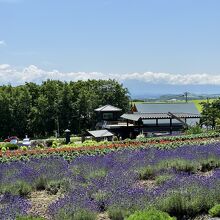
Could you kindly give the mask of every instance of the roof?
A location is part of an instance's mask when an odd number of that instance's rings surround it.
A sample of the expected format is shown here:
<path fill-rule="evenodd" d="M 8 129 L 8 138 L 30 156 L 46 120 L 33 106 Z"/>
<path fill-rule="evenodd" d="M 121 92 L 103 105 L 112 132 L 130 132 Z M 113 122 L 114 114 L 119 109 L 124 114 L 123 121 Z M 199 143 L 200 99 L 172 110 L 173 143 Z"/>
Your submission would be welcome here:
<path fill-rule="evenodd" d="M 96 109 L 95 110 L 95 111 L 100 112 L 109 112 L 116 111 L 114 112 L 118 111 L 122 111 L 122 109 L 109 105 L 105 105 L 105 106 L 100 107 Z"/>
<path fill-rule="evenodd" d="M 92 136 L 96 138 L 105 137 L 110 137 L 114 135 L 115 134 L 113 134 L 107 130 L 103 129 L 105 130 L 98 130 L 88 131 L 88 133 L 92 135 Z"/>
<path fill-rule="evenodd" d="M 152 119 L 168 119 L 175 118 L 172 115 L 172 114 L 177 117 L 180 118 L 200 118 L 200 114 L 186 113 L 171 113 L 167 112 L 169 113 L 142 113 L 124 114 L 120 117 L 128 120 L 137 121 L 141 119 L 143 120 Z"/>
<path fill-rule="evenodd" d="M 144 103 L 140 104 L 136 104 L 136 107 L 139 113 L 166 113 L 170 112 L 175 113 L 186 113 L 195 114 L 199 114 L 199 112 L 194 103 Z"/>

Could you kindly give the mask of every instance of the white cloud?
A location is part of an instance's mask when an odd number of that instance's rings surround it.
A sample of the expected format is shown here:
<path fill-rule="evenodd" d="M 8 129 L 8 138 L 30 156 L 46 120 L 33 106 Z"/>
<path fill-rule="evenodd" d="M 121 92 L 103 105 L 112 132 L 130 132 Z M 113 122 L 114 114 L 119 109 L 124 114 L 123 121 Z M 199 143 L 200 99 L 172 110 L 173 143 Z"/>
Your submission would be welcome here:
<path fill-rule="evenodd" d="M 0 71 L 3 70 L 9 69 L 10 67 L 10 65 L 6 64 L 0 64 Z"/>
<path fill-rule="evenodd" d="M 0 40 L 0 46 L 6 46 L 6 42 L 4 40 Z"/>
<path fill-rule="evenodd" d="M 56 79 L 64 81 L 72 81 L 94 79 L 115 79 L 121 82 L 124 82 L 129 80 L 138 81 L 154 84 L 181 85 L 220 85 L 220 74 L 210 75 L 212 74 L 182 74 L 160 73 L 149 72 L 141 73 L 137 73 L 115 74 L 106 74 L 99 72 L 61 72 L 57 70 L 48 71 L 41 69 L 34 65 L 31 65 L 22 69 L 14 68 L 7 64 L 0 64 L 0 80 L 1 84 L 6 84 L 11 83 L 9 84 L 15 85 L 22 84 L 26 82 L 31 82 L 40 83 L 45 80 L 50 79 Z"/>

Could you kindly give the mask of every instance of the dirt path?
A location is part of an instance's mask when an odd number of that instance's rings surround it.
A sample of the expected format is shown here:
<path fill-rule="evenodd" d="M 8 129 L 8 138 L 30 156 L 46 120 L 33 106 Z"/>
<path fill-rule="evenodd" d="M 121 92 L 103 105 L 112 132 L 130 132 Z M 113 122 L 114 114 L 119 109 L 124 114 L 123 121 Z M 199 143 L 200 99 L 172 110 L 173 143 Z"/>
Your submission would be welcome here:
<path fill-rule="evenodd" d="M 97 220 L 110 220 L 110 218 L 109 218 L 107 213 L 100 213 L 97 218 Z"/>
<path fill-rule="evenodd" d="M 36 191 L 31 193 L 29 201 L 30 201 L 31 205 L 31 207 L 29 211 L 28 212 L 29 215 L 37 216 L 42 217 L 48 220 L 52 220 L 52 218 L 48 215 L 47 210 L 49 205 L 54 202 L 62 196 L 61 194 L 51 195 L 47 194 L 47 192 L 45 191 Z"/>

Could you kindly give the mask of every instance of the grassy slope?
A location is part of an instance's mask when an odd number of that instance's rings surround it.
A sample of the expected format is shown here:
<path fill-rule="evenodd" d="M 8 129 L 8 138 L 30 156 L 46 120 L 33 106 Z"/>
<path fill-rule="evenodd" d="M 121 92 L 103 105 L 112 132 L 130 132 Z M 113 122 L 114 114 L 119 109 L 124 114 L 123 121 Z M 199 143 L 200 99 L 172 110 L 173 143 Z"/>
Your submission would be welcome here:
<path fill-rule="evenodd" d="M 203 111 L 202 110 L 202 107 L 201 102 L 205 102 L 208 100 L 192 100 L 192 103 L 193 101 L 199 112 Z M 209 102 L 212 102 L 216 99 L 209 99 Z"/>
<path fill-rule="evenodd" d="M 194 103 L 200 113 L 202 111 L 202 107 L 200 103 L 206 100 L 192 100 L 193 104 Z"/>

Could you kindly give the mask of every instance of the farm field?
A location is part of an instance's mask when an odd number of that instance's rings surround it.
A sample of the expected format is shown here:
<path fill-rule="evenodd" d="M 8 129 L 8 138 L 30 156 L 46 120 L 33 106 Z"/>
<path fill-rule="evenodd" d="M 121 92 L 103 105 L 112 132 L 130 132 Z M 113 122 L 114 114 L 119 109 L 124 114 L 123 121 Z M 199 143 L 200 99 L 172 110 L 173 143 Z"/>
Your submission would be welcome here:
<path fill-rule="evenodd" d="M 167 143 L 167 139 L 151 140 L 150 145 L 146 145 L 146 141 L 141 141 L 142 145 L 134 146 L 130 143 L 127 148 L 116 148 L 109 150 L 102 149 L 99 153 L 93 148 L 94 153 L 62 154 L 58 151 L 51 155 L 42 154 L 25 157 L 13 157 L 1 161 L 0 168 L 1 172 L 0 181 L 0 219 L 35 219 L 29 216 L 34 216 L 38 219 L 53 219 L 57 220 L 66 219 L 110 220 L 137 219 L 132 214 L 139 210 L 155 210 L 166 212 L 172 217 L 179 219 L 192 219 L 202 215 L 208 216 L 208 213 L 215 216 L 210 210 L 214 206 L 220 203 L 220 143 L 216 134 L 207 138 L 197 136 L 194 143 L 192 137 L 174 137 L 179 140 L 184 140 L 178 144 Z"/>
<path fill-rule="evenodd" d="M 202 105 L 199 103 L 207 101 L 205 100 L 192 100 L 193 104 L 194 103 L 197 108 L 199 112 L 202 112 Z M 216 99 L 209 99 L 209 102 L 212 102 Z"/>

